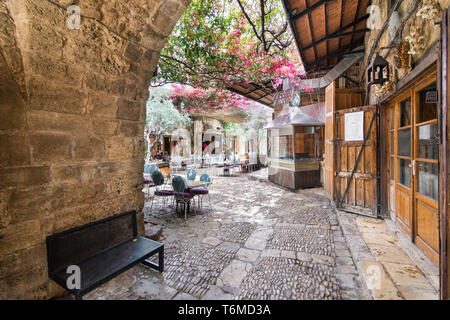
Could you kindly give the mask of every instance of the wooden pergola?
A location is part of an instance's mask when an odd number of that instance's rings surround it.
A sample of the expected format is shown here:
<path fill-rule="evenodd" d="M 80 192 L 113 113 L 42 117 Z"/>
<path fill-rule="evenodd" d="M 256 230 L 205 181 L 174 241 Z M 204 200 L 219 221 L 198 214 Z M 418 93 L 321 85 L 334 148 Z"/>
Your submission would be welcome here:
<path fill-rule="evenodd" d="M 330 69 L 338 63 L 346 54 L 355 53 L 354 49 L 364 44 L 364 40 L 365 32 L 370 31 L 366 26 L 366 21 L 368 18 L 367 10 L 370 0 L 282 0 L 298 49 L 300 55 L 305 67 L 306 72 L 312 72 Z"/>
<path fill-rule="evenodd" d="M 246 84 L 236 84 L 232 86 L 227 88 L 230 91 L 238 94 L 267 106 L 271 107 L 274 100 L 275 93 L 278 91 L 273 87 L 272 82 L 268 82 L 263 84 L 250 83 Z"/>
<path fill-rule="evenodd" d="M 282 0 L 283 5 L 301 58 L 307 73 L 318 75 L 324 74 L 347 55 L 353 53 L 364 52 L 360 49 L 354 50 L 364 44 L 365 32 L 370 31 L 366 26 L 366 22 L 369 16 L 367 9 L 370 4 L 370 0 Z M 227 89 L 250 99 L 271 107 L 277 91 L 270 82 L 262 84 L 237 84 L 227 88 Z M 306 104 L 315 103 L 321 101 L 319 92 L 312 93 L 302 93 L 302 100 Z"/>

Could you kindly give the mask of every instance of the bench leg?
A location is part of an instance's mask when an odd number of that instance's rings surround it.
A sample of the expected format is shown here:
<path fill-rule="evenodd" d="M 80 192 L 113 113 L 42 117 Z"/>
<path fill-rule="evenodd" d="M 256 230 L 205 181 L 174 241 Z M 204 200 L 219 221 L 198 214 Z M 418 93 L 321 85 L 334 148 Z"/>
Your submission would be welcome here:
<path fill-rule="evenodd" d="M 74 293 L 74 296 L 75 300 L 82 300 L 82 294 L 81 296 L 80 291 L 79 293 L 78 291 Z"/>
<path fill-rule="evenodd" d="M 163 248 L 159 251 L 158 256 L 159 254 L 158 264 L 156 264 L 153 262 L 149 260 L 144 260 L 142 263 L 147 266 L 160 272 L 163 272 L 164 270 L 164 248 Z"/>

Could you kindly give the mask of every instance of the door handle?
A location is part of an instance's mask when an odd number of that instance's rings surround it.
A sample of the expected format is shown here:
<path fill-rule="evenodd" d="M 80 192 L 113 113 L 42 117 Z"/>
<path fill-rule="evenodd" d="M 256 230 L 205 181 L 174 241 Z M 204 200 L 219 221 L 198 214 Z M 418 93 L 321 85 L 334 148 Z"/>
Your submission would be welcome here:
<path fill-rule="evenodd" d="M 412 167 L 412 175 L 415 176 L 415 160 L 412 160 L 412 162 L 409 166 L 411 169 Z"/>

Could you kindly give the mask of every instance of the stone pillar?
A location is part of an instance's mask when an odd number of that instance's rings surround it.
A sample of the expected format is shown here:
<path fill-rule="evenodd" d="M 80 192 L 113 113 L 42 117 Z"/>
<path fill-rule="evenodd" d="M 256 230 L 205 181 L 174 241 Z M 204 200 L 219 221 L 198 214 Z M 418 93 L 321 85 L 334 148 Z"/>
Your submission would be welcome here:
<path fill-rule="evenodd" d="M 69 30 L 66 24 L 68 16 L 65 9 L 43 0 L 2 0 L 0 7 L 0 299 L 49 298 L 62 292 L 61 288 L 48 279 L 45 239 L 49 235 L 129 210 L 139 211 L 139 232 L 143 233 L 143 184 L 145 107 L 148 96 L 148 86 L 159 58 L 159 52 L 178 19 L 190 1 L 180 0 L 79 1 L 82 15 L 101 20 L 82 18 L 80 29 Z M 64 6 L 72 1 L 55 1 Z"/>
<path fill-rule="evenodd" d="M 194 155 L 197 157 L 195 158 L 203 156 L 202 155 L 202 140 L 203 124 L 202 120 L 195 120 L 194 123 Z"/>

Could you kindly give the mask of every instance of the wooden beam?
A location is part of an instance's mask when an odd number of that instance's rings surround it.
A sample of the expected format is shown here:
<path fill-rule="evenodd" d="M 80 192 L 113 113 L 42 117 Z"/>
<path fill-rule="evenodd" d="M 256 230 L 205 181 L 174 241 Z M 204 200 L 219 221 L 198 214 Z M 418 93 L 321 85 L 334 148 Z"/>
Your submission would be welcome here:
<path fill-rule="evenodd" d="M 307 13 L 309 25 L 309 31 L 311 35 L 311 39 L 313 43 L 314 41 L 314 36 L 312 24 L 312 20 L 311 15 L 309 10 Z M 318 63 L 317 65 L 318 59 L 317 50 L 316 46 L 314 46 L 313 51 L 314 51 L 315 61 L 314 60 L 316 67 L 318 67 Z M 305 0 L 306 7 L 307 9 L 310 8 L 309 5 L 309 0 Z"/>
<path fill-rule="evenodd" d="M 364 39 L 357 40 L 359 41 L 354 42 L 342 47 L 338 50 L 334 52 L 320 58 L 319 58 L 317 62 L 326 59 L 336 58 L 347 54 L 360 52 L 359 51 L 361 50 L 350 52 L 344 52 L 349 49 L 353 49 L 353 48 L 364 44 Z M 314 65 L 312 64 L 308 65 L 306 65 L 305 68 L 307 70 L 311 70 L 310 68 Z M 318 63 L 314 63 L 315 66 Z"/>
<path fill-rule="evenodd" d="M 290 17 L 291 21 L 294 21 L 316 9 L 320 7 L 321 5 L 335 1 L 337 0 L 321 0 L 319 1 L 310 7 L 307 5 L 306 9 L 296 14 Z"/>
<path fill-rule="evenodd" d="M 235 93 L 252 100 L 263 104 L 270 107 L 272 106 L 264 102 L 258 100 L 261 98 L 253 98 L 249 96 L 248 96 L 241 92 L 231 87 L 228 87 L 225 89 Z"/>
<path fill-rule="evenodd" d="M 285 14 L 288 17 L 289 27 L 291 31 L 294 36 L 295 42 L 297 49 L 297 51 L 302 62 L 303 60 L 304 62 L 301 50 L 302 47 L 300 41 L 298 34 L 293 21 L 291 17 L 292 17 L 290 8 L 288 4 L 285 2 L 288 0 L 281 0 Z"/>
<path fill-rule="evenodd" d="M 345 0 L 341 0 L 341 8 L 340 15 L 339 30 L 342 30 L 343 28 L 343 22 L 344 10 L 344 6 Z M 338 43 L 338 48 L 341 48 L 341 38 L 339 38 Z"/>
<path fill-rule="evenodd" d="M 358 0 L 356 9 L 354 17 L 354 19 L 352 20 L 356 21 L 357 19 L 359 8 L 360 8 L 361 0 Z M 353 42 L 354 38 L 352 34 L 352 36 L 350 42 Z M 355 31 L 356 25 L 353 27 L 353 31 Z M 390 3 L 390 1 L 387 2 Z"/>
<path fill-rule="evenodd" d="M 337 34 L 330 35 L 326 37 L 325 36 L 325 40 L 328 40 L 336 38 L 340 38 L 348 36 L 352 36 L 356 34 L 363 33 L 370 31 L 370 29 L 366 28 L 362 29 L 361 29 L 349 32 Z"/>
<path fill-rule="evenodd" d="M 333 37 L 343 33 L 343 31 L 351 27 L 353 27 L 365 20 L 371 15 L 367 14 L 349 24 L 326 36 L 320 39 L 301 49 L 302 52 L 306 50 L 307 50 L 323 41 L 331 39 L 327 37 Z M 361 33 L 364 30 L 369 31 L 371 30 L 364 28 L 366 29 L 361 29 Z"/>
<path fill-rule="evenodd" d="M 258 101 L 260 101 L 268 96 L 272 94 L 273 93 L 266 93 L 266 94 L 258 98 Z"/>

